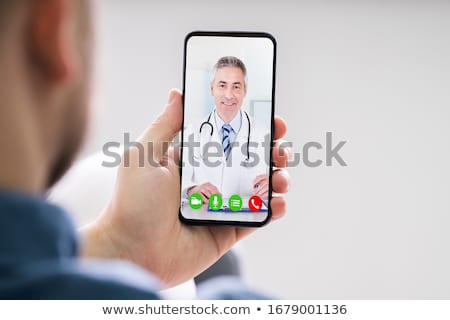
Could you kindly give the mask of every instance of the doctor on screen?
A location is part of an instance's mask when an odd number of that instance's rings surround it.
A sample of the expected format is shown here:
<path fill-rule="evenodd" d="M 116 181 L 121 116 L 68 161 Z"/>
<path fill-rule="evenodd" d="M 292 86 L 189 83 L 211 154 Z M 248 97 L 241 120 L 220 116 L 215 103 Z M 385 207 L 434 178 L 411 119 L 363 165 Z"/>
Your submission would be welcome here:
<path fill-rule="evenodd" d="M 269 167 L 268 163 L 270 148 L 270 127 L 262 130 L 247 112 L 241 109 L 247 90 L 247 71 L 243 62 L 238 58 L 231 56 L 219 58 L 213 69 L 213 78 L 210 86 L 211 94 L 214 99 L 214 110 L 206 117 L 197 123 L 191 125 L 186 129 L 184 137 L 185 144 L 189 150 L 183 149 L 183 158 L 184 162 L 182 188 L 183 198 L 187 198 L 194 193 L 199 193 L 206 204 L 211 194 L 219 194 L 226 199 L 235 194 L 245 197 L 256 195 L 267 200 L 269 188 Z"/>

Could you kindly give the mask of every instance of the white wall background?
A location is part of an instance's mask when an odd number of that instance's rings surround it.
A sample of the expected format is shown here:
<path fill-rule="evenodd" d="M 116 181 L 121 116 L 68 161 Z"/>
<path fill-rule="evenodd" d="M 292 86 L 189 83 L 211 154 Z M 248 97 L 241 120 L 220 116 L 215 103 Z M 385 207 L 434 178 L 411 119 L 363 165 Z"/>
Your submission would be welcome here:
<path fill-rule="evenodd" d="M 168 90 L 182 85 L 183 39 L 191 30 L 250 30 L 271 32 L 278 39 L 278 60 L 276 106 L 277 113 L 287 119 L 289 126 L 287 139 L 294 142 L 294 152 L 301 152 L 303 144 L 309 141 L 324 143 L 326 131 L 333 132 L 334 143 L 343 140 L 348 141 L 340 153 L 349 166 L 309 168 L 301 164 L 291 169 L 292 186 L 288 197 L 288 212 L 285 218 L 256 233 L 244 242 L 246 276 L 252 284 L 286 298 L 303 299 L 450 299 L 450 293 L 450 45 L 450 3 L 442 1 L 227 1 L 184 1 L 104 0 L 100 2 L 99 57 L 99 103 L 101 107 L 84 154 L 99 150 L 106 141 L 122 141 L 124 131 L 131 132 L 134 139 L 154 119 L 165 103 Z M 312 158 L 324 158 L 322 150 L 311 153 Z"/>

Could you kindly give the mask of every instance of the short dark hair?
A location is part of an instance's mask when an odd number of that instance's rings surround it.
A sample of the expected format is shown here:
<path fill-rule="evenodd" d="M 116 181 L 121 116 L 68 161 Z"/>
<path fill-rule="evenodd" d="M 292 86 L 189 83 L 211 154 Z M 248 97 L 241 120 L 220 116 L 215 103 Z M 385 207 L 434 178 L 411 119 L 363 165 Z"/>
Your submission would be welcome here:
<path fill-rule="evenodd" d="M 219 58 L 219 59 L 216 63 L 213 68 L 213 77 L 211 81 L 212 83 L 214 80 L 214 78 L 217 70 L 221 68 L 228 67 L 236 67 L 242 70 L 244 76 L 245 82 L 245 86 L 247 86 L 247 69 L 243 61 L 238 58 L 234 56 L 226 56 Z"/>

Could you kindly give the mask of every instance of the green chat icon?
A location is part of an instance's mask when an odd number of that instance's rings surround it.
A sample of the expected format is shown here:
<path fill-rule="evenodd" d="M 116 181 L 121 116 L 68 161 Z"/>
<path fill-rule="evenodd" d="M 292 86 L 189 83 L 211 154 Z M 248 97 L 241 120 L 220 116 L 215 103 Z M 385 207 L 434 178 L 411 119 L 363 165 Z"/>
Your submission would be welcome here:
<path fill-rule="evenodd" d="M 232 195 L 229 199 L 229 207 L 231 210 L 235 212 L 240 210 L 242 206 L 242 202 L 243 203 L 242 199 L 239 195 L 235 194 L 236 195 Z"/>

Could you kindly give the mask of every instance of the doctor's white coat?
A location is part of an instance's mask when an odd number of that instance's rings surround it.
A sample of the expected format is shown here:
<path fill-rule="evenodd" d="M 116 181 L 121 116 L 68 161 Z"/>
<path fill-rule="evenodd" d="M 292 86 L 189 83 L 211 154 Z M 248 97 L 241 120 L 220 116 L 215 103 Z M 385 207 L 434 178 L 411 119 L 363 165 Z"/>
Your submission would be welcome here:
<path fill-rule="evenodd" d="M 219 130 L 216 125 L 214 114 L 210 118 L 210 122 L 214 129 L 211 137 L 211 126 L 206 124 L 201 128 L 203 132 L 199 133 L 201 124 L 207 121 L 207 117 L 194 125 L 189 125 L 184 132 L 183 139 L 184 143 L 183 152 L 182 185 L 182 194 L 186 198 L 188 188 L 204 183 L 209 182 L 217 187 L 222 194 L 223 198 L 229 198 L 232 194 L 237 194 L 244 198 L 253 195 L 253 184 L 256 177 L 261 174 L 269 174 L 270 146 L 270 128 L 263 130 L 250 116 L 250 137 L 249 150 L 250 156 L 247 162 L 247 146 L 249 127 L 247 116 L 242 111 L 241 126 L 227 160 L 224 156 Z"/>

